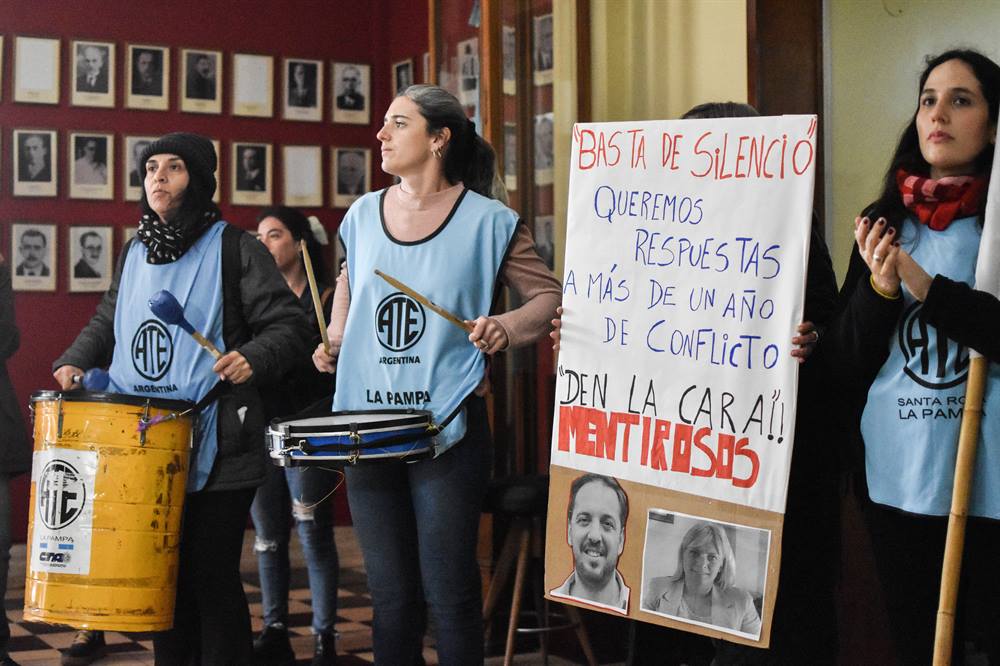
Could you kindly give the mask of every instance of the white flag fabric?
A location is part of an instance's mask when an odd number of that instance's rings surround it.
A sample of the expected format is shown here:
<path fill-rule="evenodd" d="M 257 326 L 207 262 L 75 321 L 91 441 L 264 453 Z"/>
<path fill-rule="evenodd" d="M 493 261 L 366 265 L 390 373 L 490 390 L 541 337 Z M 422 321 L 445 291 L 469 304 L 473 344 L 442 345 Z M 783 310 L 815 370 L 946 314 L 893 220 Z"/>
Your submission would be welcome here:
<path fill-rule="evenodd" d="M 1000 298 L 1000 150 L 995 150 L 991 181 L 987 196 L 984 217 L 984 227 L 977 261 L 975 289 L 989 293 Z M 977 351 L 970 349 L 970 354 L 974 356 L 982 356 Z"/>

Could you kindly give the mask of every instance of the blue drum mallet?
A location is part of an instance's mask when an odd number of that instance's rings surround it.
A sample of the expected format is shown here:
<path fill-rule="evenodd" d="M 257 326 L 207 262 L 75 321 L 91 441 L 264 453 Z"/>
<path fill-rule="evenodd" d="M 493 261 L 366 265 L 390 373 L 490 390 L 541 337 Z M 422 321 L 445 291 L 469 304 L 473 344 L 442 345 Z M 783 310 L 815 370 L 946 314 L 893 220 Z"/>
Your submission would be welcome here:
<path fill-rule="evenodd" d="M 106 390 L 110 382 L 110 377 L 108 372 L 101 368 L 90 368 L 82 376 L 73 374 L 72 379 L 74 383 L 80 383 L 85 390 L 95 392 L 102 392 Z"/>
<path fill-rule="evenodd" d="M 162 290 L 153 295 L 148 304 L 153 314 L 166 323 L 178 326 L 191 335 L 198 344 L 218 359 L 222 358 L 222 354 L 215 345 L 194 328 L 185 318 L 183 308 L 171 292 Z"/>

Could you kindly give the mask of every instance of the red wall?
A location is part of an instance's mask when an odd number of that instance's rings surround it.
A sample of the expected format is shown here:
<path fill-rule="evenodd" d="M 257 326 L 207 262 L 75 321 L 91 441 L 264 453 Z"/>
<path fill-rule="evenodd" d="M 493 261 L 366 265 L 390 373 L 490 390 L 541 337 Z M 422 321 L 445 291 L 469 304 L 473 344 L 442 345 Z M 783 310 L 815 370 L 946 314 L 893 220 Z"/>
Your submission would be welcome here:
<path fill-rule="evenodd" d="M 418 0 L 375 0 L 358 2 L 285 0 L 279 3 L 175 0 L 167 4 L 97 1 L 73 3 L 56 0 L 0 0 L 0 32 L 4 37 L 0 108 L 0 253 L 10 253 L 10 224 L 16 220 L 58 224 L 58 275 L 55 293 L 18 293 L 15 299 L 18 325 L 23 336 L 20 350 L 7 364 L 27 419 L 27 397 L 36 390 L 56 388 L 49 366 L 70 343 L 95 310 L 99 294 L 68 294 L 66 244 L 69 224 L 106 224 L 120 227 L 137 225 L 136 202 L 125 202 L 121 181 L 121 153 L 125 135 L 153 135 L 179 130 L 202 133 L 222 142 L 222 163 L 220 167 L 221 206 L 225 219 L 246 228 L 252 227 L 257 208 L 229 205 L 231 142 L 248 140 L 274 143 L 274 202 L 281 202 L 280 145 L 365 146 L 373 149 L 372 184 L 380 188 L 391 181 L 378 167 L 376 133 L 391 94 L 390 63 L 413 57 L 417 80 L 423 80 L 422 55 L 427 47 L 427 4 Z M 324 121 L 315 123 L 280 120 L 281 56 L 366 63 L 371 66 L 371 125 L 347 125 L 330 123 L 330 66 L 325 70 Z M 114 200 L 99 202 L 68 199 L 67 147 L 71 129 L 115 133 Z M 13 99 L 13 36 L 61 38 L 61 92 L 59 105 L 14 104 Z M 58 129 L 58 196 L 53 198 L 12 197 L 12 130 L 16 128 Z M 107 41 L 116 43 L 116 107 L 108 109 L 69 106 L 72 78 L 68 64 L 72 39 Z M 127 42 L 162 45 L 171 47 L 170 112 L 124 109 L 124 56 Z M 180 48 L 202 48 L 224 51 L 222 115 L 180 113 L 177 92 Z M 275 119 L 260 119 L 230 116 L 231 56 L 235 52 L 275 55 Z M 12 485 L 15 536 L 23 540 L 26 525 L 27 481 L 23 476 Z M 310 209 L 332 233 L 345 211 L 329 207 L 329 151 L 324 151 L 325 208 Z M 120 246 L 121 230 L 115 229 L 114 244 Z"/>

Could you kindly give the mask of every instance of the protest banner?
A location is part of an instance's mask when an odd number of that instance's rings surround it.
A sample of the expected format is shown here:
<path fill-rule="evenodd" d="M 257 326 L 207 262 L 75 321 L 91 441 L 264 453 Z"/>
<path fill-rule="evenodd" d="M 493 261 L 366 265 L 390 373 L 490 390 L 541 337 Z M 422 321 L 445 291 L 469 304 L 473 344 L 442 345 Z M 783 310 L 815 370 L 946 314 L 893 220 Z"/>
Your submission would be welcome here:
<path fill-rule="evenodd" d="M 798 372 L 790 341 L 802 317 L 813 196 L 817 122 L 814 115 L 751 118 L 580 124 L 574 127 L 568 208 L 561 349 L 557 367 L 545 577 L 548 598 L 760 647 L 767 647 L 779 566 L 782 523 L 792 451 Z"/>

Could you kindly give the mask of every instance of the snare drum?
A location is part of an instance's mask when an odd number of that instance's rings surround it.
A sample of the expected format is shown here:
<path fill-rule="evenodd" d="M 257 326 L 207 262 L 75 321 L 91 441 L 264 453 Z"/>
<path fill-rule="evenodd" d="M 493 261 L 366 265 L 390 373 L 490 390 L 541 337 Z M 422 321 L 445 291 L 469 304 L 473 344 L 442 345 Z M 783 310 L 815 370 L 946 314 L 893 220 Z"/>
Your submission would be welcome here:
<path fill-rule="evenodd" d="M 326 416 L 288 420 L 274 419 L 268 429 L 269 454 L 273 463 L 282 466 L 310 465 L 334 462 L 347 463 L 393 459 L 411 461 L 422 459 L 433 454 L 433 437 L 440 429 L 433 424 L 431 412 L 424 410 L 335 411 Z"/>

